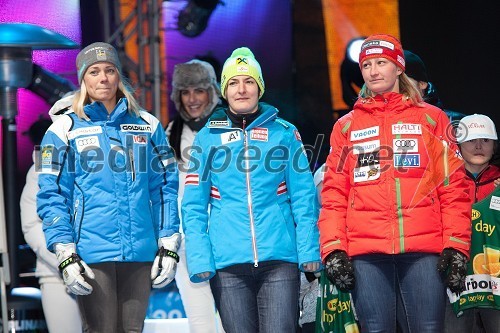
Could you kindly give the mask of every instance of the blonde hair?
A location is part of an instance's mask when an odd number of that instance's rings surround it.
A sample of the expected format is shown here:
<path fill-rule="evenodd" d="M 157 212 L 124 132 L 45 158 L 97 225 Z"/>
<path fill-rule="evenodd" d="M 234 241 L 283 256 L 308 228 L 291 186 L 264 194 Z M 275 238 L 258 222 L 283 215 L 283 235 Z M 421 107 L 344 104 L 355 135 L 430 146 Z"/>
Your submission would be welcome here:
<path fill-rule="evenodd" d="M 129 113 L 138 117 L 140 113 L 139 112 L 143 109 L 139 104 L 133 94 L 133 91 L 130 85 L 122 75 L 117 69 L 119 77 L 118 89 L 116 95 L 116 102 L 121 98 L 125 97 L 127 100 L 127 107 Z M 75 114 L 81 119 L 90 120 L 87 116 L 84 111 L 84 106 L 91 103 L 84 80 L 83 79 L 80 86 L 80 90 L 75 93 L 75 97 L 73 103 L 72 108 Z"/>
<path fill-rule="evenodd" d="M 399 91 L 403 96 L 403 101 L 410 100 L 412 104 L 417 106 L 421 106 L 424 101 L 422 97 L 421 93 L 417 86 L 413 83 L 407 75 L 404 72 L 399 75 L 398 81 L 399 79 Z M 367 88 L 366 84 L 363 85 L 358 95 L 359 98 L 366 99 L 372 98 L 375 94 Z"/>

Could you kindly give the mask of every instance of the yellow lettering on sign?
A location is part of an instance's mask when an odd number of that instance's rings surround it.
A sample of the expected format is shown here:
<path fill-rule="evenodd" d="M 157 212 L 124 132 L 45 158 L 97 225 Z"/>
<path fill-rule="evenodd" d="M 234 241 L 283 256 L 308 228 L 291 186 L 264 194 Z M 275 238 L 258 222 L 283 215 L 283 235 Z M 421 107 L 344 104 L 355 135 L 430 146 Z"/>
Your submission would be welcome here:
<path fill-rule="evenodd" d="M 483 220 L 481 220 L 474 225 L 476 231 L 485 233 L 489 236 L 491 236 L 494 231 L 496 227 L 496 226 L 488 224 L 483 222 Z"/>

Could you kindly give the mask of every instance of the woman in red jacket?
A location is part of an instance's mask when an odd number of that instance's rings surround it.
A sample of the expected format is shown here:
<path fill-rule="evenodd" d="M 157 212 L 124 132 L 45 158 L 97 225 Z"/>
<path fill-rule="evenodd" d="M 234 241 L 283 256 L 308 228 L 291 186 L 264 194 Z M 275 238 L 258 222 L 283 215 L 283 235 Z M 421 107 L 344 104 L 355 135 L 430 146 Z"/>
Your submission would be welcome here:
<path fill-rule="evenodd" d="M 401 322 L 406 322 L 412 332 L 442 332 L 446 297 L 443 277 L 435 267 L 446 273 L 446 285 L 456 293 L 463 289 L 470 238 L 470 218 L 471 204 L 465 180 L 465 173 L 446 114 L 441 110 L 424 102 L 417 88 L 404 73 L 405 61 L 402 46 L 395 37 L 387 35 L 372 35 L 365 40 L 361 48 L 359 63 L 365 83 L 351 112 L 337 121 L 331 135 L 331 151 L 328 157 L 322 197 L 322 208 L 319 221 L 321 253 L 329 278 L 342 290 L 352 290 L 362 332 L 396 332 L 396 300 L 401 297 L 406 318 L 397 318 Z"/>

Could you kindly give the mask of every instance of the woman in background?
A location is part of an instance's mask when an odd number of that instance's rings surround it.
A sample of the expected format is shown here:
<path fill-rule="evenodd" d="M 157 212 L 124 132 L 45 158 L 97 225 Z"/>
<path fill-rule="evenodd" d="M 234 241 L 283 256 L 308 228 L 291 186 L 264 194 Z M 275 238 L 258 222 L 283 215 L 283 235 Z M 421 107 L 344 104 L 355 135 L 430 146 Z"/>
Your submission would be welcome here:
<path fill-rule="evenodd" d="M 38 279 L 40 287 L 42 304 L 44 315 L 49 333 L 77 333 L 82 331 L 82 325 L 79 311 L 75 296 L 69 292 L 61 277 L 58 267 L 59 264 L 55 254 L 47 250 L 45 237 L 42 228 L 42 222 L 37 213 L 36 200 L 36 196 L 39 189 L 38 184 L 38 174 L 35 169 L 35 164 L 28 171 L 26 178 L 26 183 L 23 189 L 20 200 L 21 225 L 25 240 L 36 255 L 36 267 L 35 274 Z M 48 112 L 53 122 L 66 111 L 68 111 L 73 101 L 73 94 L 56 102 Z M 47 124 L 37 130 L 44 130 L 37 135 L 34 133 L 30 136 L 36 147 L 40 145 L 42 137 L 46 130 L 50 125 L 50 120 L 39 121 L 40 125 Z M 39 151 L 35 150 L 34 155 Z"/>

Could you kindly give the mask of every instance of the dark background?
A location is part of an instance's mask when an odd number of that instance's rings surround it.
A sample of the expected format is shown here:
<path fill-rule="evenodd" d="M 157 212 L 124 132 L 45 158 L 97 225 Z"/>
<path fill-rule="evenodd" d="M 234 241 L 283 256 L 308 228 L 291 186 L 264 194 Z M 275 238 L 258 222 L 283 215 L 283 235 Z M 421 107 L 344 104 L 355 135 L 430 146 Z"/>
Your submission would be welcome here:
<path fill-rule="evenodd" d="M 500 3 L 495 1 L 479 1 L 399 0 L 400 36 L 403 47 L 419 55 L 426 65 L 429 79 L 435 86 L 445 108 L 467 114 L 479 113 L 487 115 L 498 125 L 500 120 L 500 105 L 496 101 L 500 95 L 497 84 L 500 74 L 498 59 L 500 24 Z M 296 0 L 294 10 L 294 29 L 296 72 L 296 96 L 299 109 L 301 132 L 306 143 L 314 144 L 317 133 L 324 133 L 327 141 L 334 122 L 330 105 L 330 96 L 325 42 L 320 1 Z M 328 140 L 321 149 L 318 165 L 326 159 L 328 148 Z"/>

